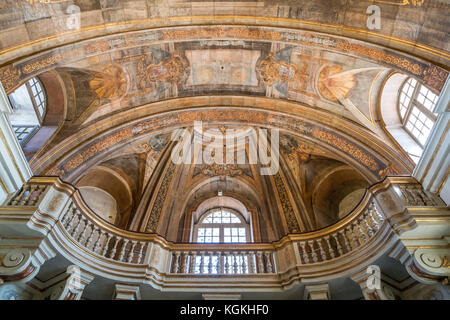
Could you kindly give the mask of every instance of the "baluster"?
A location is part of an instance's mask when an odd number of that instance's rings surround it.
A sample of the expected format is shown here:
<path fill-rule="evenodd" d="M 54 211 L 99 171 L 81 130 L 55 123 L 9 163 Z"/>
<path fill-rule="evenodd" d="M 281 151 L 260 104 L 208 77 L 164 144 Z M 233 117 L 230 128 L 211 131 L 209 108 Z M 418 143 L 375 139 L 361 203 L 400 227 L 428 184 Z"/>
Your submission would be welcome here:
<path fill-rule="evenodd" d="M 63 228 L 67 230 L 67 227 L 71 218 L 73 217 L 73 209 L 72 204 L 71 204 L 64 215 L 63 219 L 61 220 L 61 224 L 63 227 Z"/>
<path fill-rule="evenodd" d="M 109 248 L 109 244 L 111 240 L 112 242 L 112 236 L 113 238 L 112 234 L 105 233 L 106 235 L 106 240 L 104 244 L 104 246 L 102 252 L 102 256 L 106 257 L 107 255 L 108 250 Z"/>
<path fill-rule="evenodd" d="M 305 264 L 308 264 L 309 263 L 309 259 L 306 249 L 305 242 L 301 241 L 303 242 L 300 242 L 300 245 L 302 249 L 302 256 L 303 254 Z"/>
<path fill-rule="evenodd" d="M 372 210 L 372 217 L 375 221 L 378 227 L 378 229 L 381 225 L 383 220 L 384 220 L 383 218 L 379 213 L 378 209 L 374 203 L 371 204 Z"/>
<path fill-rule="evenodd" d="M 319 249 L 320 255 L 322 259 L 322 261 L 326 261 L 327 259 L 326 253 L 322 246 L 322 242 L 321 239 L 318 239 L 317 241 Z"/>
<path fill-rule="evenodd" d="M 379 227 L 376 221 L 373 216 L 373 213 L 370 207 L 369 206 L 369 210 L 367 216 L 367 221 L 369 225 L 373 231 L 373 234 L 375 234 Z"/>
<path fill-rule="evenodd" d="M 97 228 L 94 224 L 89 224 L 88 229 L 89 232 L 86 233 L 85 236 L 84 246 L 89 249 L 90 249 L 90 247 L 94 238 L 95 232 Z"/>
<path fill-rule="evenodd" d="M 180 253 L 181 252 L 177 251 L 174 254 L 174 265 L 173 270 L 174 268 L 173 272 L 177 274 L 177 273 L 181 273 L 179 271 L 179 265 L 180 267 L 179 263 Z"/>
<path fill-rule="evenodd" d="M 350 228 L 352 229 L 352 242 L 353 249 L 358 248 L 363 242 L 361 238 L 363 237 L 360 232 L 357 222 L 357 221 L 353 223 Z"/>
<path fill-rule="evenodd" d="M 142 264 L 143 262 L 144 257 L 145 243 L 141 242 L 139 242 L 140 248 L 138 254 L 137 262 L 138 264 Z"/>
<path fill-rule="evenodd" d="M 369 238 L 373 236 L 374 235 L 376 230 L 374 230 L 372 226 L 371 226 L 369 222 L 370 220 L 368 212 L 364 217 L 363 220 L 364 227 L 369 237 Z"/>
<path fill-rule="evenodd" d="M 71 233 L 72 238 L 75 238 L 79 231 L 80 226 L 82 223 L 83 217 L 77 210 L 77 219 L 76 223 L 75 223 Z"/>
<path fill-rule="evenodd" d="M 408 186 L 406 185 L 400 185 L 399 188 L 402 194 L 405 201 L 406 201 L 406 205 L 414 205 L 415 203 L 414 197 L 411 194 L 408 189 Z"/>
<path fill-rule="evenodd" d="M 213 252 L 209 252 L 209 259 L 207 268 L 208 270 L 208 274 L 212 274 L 213 268 Z"/>
<path fill-rule="evenodd" d="M 331 259 L 335 258 L 335 253 L 333 247 L 331 246 L 330 237 L 329 235 L 325 237 Z"/>
<path fill-rule="evenodd" d="M 230 261 L 229 256 L 230 258 L 230 254 L 231 253 L 227 252 L 225 254 L 225 274 L 229 274 L 230 272 L 230 263 L 229 263 Z"/>
<path fill-rule="evenodd" d="M 267 263 L 267 273 L 272 273 L 274 272 L 273 268 L 272 259 L 271 260 L 272 255 L 270 251 L 266 251 L 268 252 L 265 252 L 265 255 Z"/>
<path fill-rule="evenodd" d="M 222 274 L 224 274 L 224 257 L 223 252 L 219 251 L 218 253 L 217 251 L 218 259 L 218 267 L 217 271 L 219 275 Z"/>
<path fill-rule="evenodd" d="M 72 232 L 75 229 L 77 220 L 79 219 L 78 216 L 77 212 L 74 208 L 72 211 L 72 215 L 67 225 L 66 231 L 67 231 L 70 236 Z"/>
<path fill-rule="evenodd" d="M 196 253 L 195 251 L 191 251 L 190 254 L 190 263 L 189 272 L 190 274 L 194 274 L 195 272 Z"/>
<path fill-rule="evenodd" d="M 102 238 L 105 234 L 105 232 L 103 230 L 99 229 L 99 232 L 97 240 L 94 245 L 93 247 L 94 249 L 92 250 L 96 253 L 100 254 L 100 250 L 102 242 Z"/>
<path fill-rule="evenodd" d="M 243 274 L 250 273 L 248 269 L 247 271 L 247 266 L 246 259 L 249 259 L 248 256 L 247 252 L 241 252 L 242 258 L 242 272 Z"/>
<path fill-rule="evenodd" d="M 26 185 L 24 185 L 20 192 L 11 200 L 10 205 L 15 206 L 17 206 L 21 200 L 25 193 L 28 189 L 28 186 Z"/>
<path fill-rule="evenodd" d="M 205 261 L 205 253 L 203 250 L 200 254 L 200 274 L 206 273 L 204 272 L 205 270 L 204 271 Z"/>
<path fill-rule="evenodd" d="M 127 257 L 126 262 L 131 263 L 133 260 L 134 254 L 134 250 L 137 243 L 137 241 L 133 240 L 132 243 L 132 245 L 129 252 Z"/>
<path fill-rule="evenodd" d="M 27 185 L 25 186 L 24 187 L 24 193 L 21 194 L 21 196 L 19 204 L 21 206 L 25 206 L 32 193 L 32 188 L 36 187 L 35 186 L 31 186 Z M 26 193 L 27 192 L 29 193 Z"/>
<path fill-rule="evenodd" d="M 37 197 L 36 198 L 37 202 L 38 201 L 42 198 L 43 193 L 44 194 L 48 187 L 47 185 L 41 185 L 40 188 L 40 190 Z"/>
<path fill-rule="evenodd" d="M 83 216 L 81 216 L 81 218 L 82 222 L 79 225 L 77 236 L 76 240 L 81 244 L 82 239 L 83 241 L 84 231 L 86 230 L 88 223 L 87 219 Z"/>
<path fill-rule="evenodd" d="M 79 243 L 84 246 L 87 246 L 84 244 L 86 244 L 89 238 L 92 227 L 93 226 L 91 222 L 86 219 L 84 221 L 84 226 L 83 230 L 82 235 L 80 238 Z"/>
<path fill-rule="evenodd" d="M 116 253 L 118 245 L 121 239 L 121 237 L 117 236 L 115 236 L 116 241 L 115 242 L 111 251 L 110 254 L 109 258 L 114 260 Z"/>
<path fill-rule="evenodd" d="M 250 275 L 251 274 L 253 274 L 257 273 L 255 261 L 255 253 L 253 251 L 249 252 L 249 270 Z"/>
<path fill-rule="evenodd" d="M 344 251 L 340 243 L 339 238 L 339 234 L 341 235 L 344 240 L 344 246 L 347 246 L 348 244 L 348 242 L 344 234 L 345 234 L 344 230 L 339 230 L 338 233 L 335 233 L 332 235 L 336 242 L 339 255 L 340 256 L 342 256 L 344 253 Z"/>
<path fill-rule="evenodd" d="M 264 263 L 262 253 L 263 252 L 259 251 L 257 253 L 258 261 L 259 273 L 265 273 Z"/>
<path fill-rule="evenodd" d="M 189 252 L 187 251 L 185 251 L 182 253 L 183 257 L 183 272 L 184 274 L 188 274 L 189 272 Z"/>
<path fill-rule="evenodd" d="M 35 206 L 39 201 L 42 195 L 47 187 L 46 185 L 37 185 L 34 190 L 30 193 L 30 196 L 34 194 L 33 198 L 29 199 L 29 205 L 31 206 Z"/>
<path fill-rule="evenodd" d="M 237 260 L 238 259 L 237 254 L 238 254 L 237 252 L 233 252 L 233 256 L 232 254 L 233 260 L 233 272 L 234 274 L 238 274 L 238 270 L 239 266 Z"/>
<path fill-rule="evenodd" d="M 318 257 L 316 252 L 314 248 L 314 240 L 310 240 L 309 242 L 308 240 L 308 245 L 310 246 L 311 250 L 312 259 L 314 263 L 318 262 Z"/>
<path fill-rule="evenodd" d="M 364 242 L 368 241 L 369 237 L 366 231 L 364 228 L 362 221 L 359 218 L 356 224 L 358 232 L 358 233 L 360 237 L 358 237 L 360 244 L 364 243 Z M 364 220 L 363 218 L 362 220 Z"/>
<path fill-rule="evenodd" d="M 124 257 L 125 257 L 126 249 L 127 246 L 130 240 L 128 239 L 122 241 L 122 246 L 120 252 L 118 261 L 123 261 Z"/>
<path fill-rule="evenodd" d="M 31 187 L 30 192 L 27 197 L 25 202 L 27 206 L 34 206 L 38 201 L 41 193 L 40 186 L 36 185 L 35 185 Z"/>
<path fill-rule="evenodd" d="M 343 236 L 347 251 L 345 252 L 348 252 L 356 248 L 357 247 L 355 244 L 354 238 L 352 234 L 351 227 L 349 227 L 344 229 Z"/>

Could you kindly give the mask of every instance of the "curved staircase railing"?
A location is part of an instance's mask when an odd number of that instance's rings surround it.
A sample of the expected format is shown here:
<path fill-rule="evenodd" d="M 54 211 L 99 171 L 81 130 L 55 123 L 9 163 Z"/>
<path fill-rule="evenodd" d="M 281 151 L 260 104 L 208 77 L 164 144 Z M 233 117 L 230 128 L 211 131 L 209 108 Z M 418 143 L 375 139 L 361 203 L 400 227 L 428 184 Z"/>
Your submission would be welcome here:
<path fill-rule="evenodd" d="M 343 259 L 348 261 L 377 241 L 378 236 L 388 223 L 376 199 L 377 192 L 393 186 L 398 195 L 407 205 L 432 206 L 437 203 L 410 178 L 392 178 L 374 185 L 367 190 L 362 200 L 352 212 L 336 223 L 325 228 L 308 233 L 290 234 L 273 243 L 219 244 L 176 243 L 167 241 L 159 235 L 127 231 L 118 228 L 101 219 L 86 205 L 77 189 L 55 177 L 33 177 L 22 189 L 4 203 L 2 209 L 26 210 L 34 212 L 30 222 L 49 233 L 58 231 L 58 238 L 87 254 L 94 260 L 113 265 L 117 274 L 128 268 L 148 268 L 152 263 L 153 248 L 158 245 L 165 254 L 166 263 L 153 268 L 158 277 L 184 275 L 198 276 L 209 275 L 226 276 L 275 275 L 286 274 L 304 266 L 324 266 L 328 264 L 344 263 Z M 41 226 L 52 221 L 53 226 Z M 66 196 L 66 201 L 60 200 Z"/>

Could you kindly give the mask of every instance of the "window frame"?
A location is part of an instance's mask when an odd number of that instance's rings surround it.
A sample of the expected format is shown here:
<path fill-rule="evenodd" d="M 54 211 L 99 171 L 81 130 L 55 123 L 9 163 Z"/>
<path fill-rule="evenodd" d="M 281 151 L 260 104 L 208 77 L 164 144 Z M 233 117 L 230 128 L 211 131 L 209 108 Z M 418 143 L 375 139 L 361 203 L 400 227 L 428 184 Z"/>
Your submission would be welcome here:
<path fill-rule="evenodd" d="M 198 222 L 194 223 L 193 234 L 192 242 L 200 244 L 238 244 L 249 243 L 251 238 L 250 231 L 250 224 L 244 218 L 241 213 L 231 208 L 225 207 L 216 207 L 205 211 L 198 220 Z M 238 223 L 204 223 L 203 221 L 209 216 L 214 213 L 219 211 L 224 212 L 229 212 L 237 217 L 241 221 Z M 224 228 L 245 228 L 245 242 L 224 242 L 225 235 L 224 234 Z M 200 228 L 219 228 L 219 242 L 198 242 L 198 233 Z"/>
<path fill-rule="evenodd" d="M 411 77 L 405 79 L 400 88 L 397 101 L 397 110 L 400 121 L 403 128 L 409 135 L 422 149 L 425 147 L 426 141 L 423 143 L 420 142 L 419 138 L 414 135 L 406 126 L 413 110 L 415 107 L 434 123 L 433 124 L 430 129 L 430 133 L 437 120 L 437 115 L 436 115 L 421 103 L 417 100 L 420 93 L 422 86 L 436 95 L 432 90 L 421 83 L 418 80 Z M 414 79 L 416 82 L 414 89 L 409 102 L 406 108 L 406 112 L 402 118 L 401 111 L 401 100 L 404 89 L 409 80 Z M 426 139 L 427 141 L 429 134 Z"/>
<path fill-rule="evenodd" d="M 36 125 L 11 125 L 12 127 L 17 140 L 19 142 L 20 146 L 24 147 L 38 131 L 41 127 L 42 126 Z M 21 140 L 21 138 L 23 131 L 22 133 L 21 131 L 19 135 L 17 131 L 21 129 L 33 129 L 25 135 Z"/>
<path fill-rule="evenodd" d="M 44 87 L 41 81 L 38 77 L 33 77 L 26 81 L 25 83 L 31 100 L 37 117 L 40 125 L 41 127 L 47 112 L 47 95 Z M 41 92 L 43 95 L 43 100 L 38 106 L 36 99 L 36 98 Z M 37 91 L 37 94 L 34 94 L 32 89 L 33 85 L 37 89 L 36 84 L 40 85 L 39 86 L 41 91 Z M 43 109 L 42 116 L 39 110 L 39 105 L 43 105 Z M 32 85 L 30 83 L 33 79 L 37 82 Z"/>

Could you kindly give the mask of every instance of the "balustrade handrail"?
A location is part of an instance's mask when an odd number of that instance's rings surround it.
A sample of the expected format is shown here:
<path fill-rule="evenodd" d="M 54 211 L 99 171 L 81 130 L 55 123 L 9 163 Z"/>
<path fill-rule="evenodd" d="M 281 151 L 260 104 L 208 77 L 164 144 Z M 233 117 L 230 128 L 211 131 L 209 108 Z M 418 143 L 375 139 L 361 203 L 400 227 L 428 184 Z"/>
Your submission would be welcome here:
<path fill-rule="evenodd" d="M 60 217 L 59 223 L 64 227 L 69 228 L 68 233 L 74 235 L 74 239 L 80 244 L 91 246 L 90 250 L 103 255 L 108 254 L 110 258 L 126 262 L 135 259 L 125 257 L 127 251 L 138 249 L 142 252 L 149 243 L 157 243 L 163 248 L 175 252 L 203 251 L 230 252 L 273 251 L 290 243 L 298 242 L 304 252 L 310 255 L 311 261 L 316 262 L 321 260 L 315 255 L 322 255 L 322 260 L 328 260 L 347 253 L 359 247 L 364 241 L 356 239 L 347 239 L 346 232 L 350 230 L 355 231 L 361 238 L 366 240 L 375 234 L 381 227 L 382 219 L 375 205 L 374 196 L 377 192 L 388 188 L 392 183 L 407 184 L 417 183 L 412 178 L 404 177 L 391 177 L 373 185 L 367 189 L 359 204 L 346 216 L 334 224 L 321 229 L 309 232 L 296 234 L 289 234 L 277 241 L 270 243 L 232 243 L 232 247 L 228 244 L 176 243 L 167 240 L 160 235 L 124 230 L 113 225 L 104 220 L 94 213 L 84 201 L 78 189 L 70 184 L 62 181 L 57 177 L 33 177 L 28 182 L 15 196 L 7 200 L 6 206 L 27 206 L 27 201 L 34 199 L 31 203 L 37 208 L 50 186 L 68 195 L 72 204 L 72 208 L 80 217 L 76 219 L 78 226 L 72 228 L 69 224 L 74 218 L 69 216 L 69 207 Z M 101 239 L 106 239 L 104 254 L 98 247 Z M 36 200 L 34 192 L 41 198 Z M 334 237 L 335 240 L 330 242 L 330 237 Z M 47 185 L 48 187 L 36 187 L 43 185 Z M 84 239 L 90 235 L 92 239 Z M 120 249 L 124 252 L 115 252 Z M 23 190 L 29 190 L 28 194 Z M 327 252 L 326 247 L 331 252 Z"/>

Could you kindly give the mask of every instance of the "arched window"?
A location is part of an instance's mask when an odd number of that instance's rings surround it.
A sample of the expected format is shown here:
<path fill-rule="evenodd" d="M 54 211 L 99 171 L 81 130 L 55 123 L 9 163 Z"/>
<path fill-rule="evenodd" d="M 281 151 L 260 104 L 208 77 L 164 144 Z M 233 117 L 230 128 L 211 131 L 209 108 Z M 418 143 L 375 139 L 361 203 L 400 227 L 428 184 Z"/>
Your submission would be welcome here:
<path fill-rule="evenodd" d="M 412 78 L 408 78 L 403 85 L 399 97 L 398 109 L 403 127 L 422 148 L 423 148 L 434 124 L 437 118 L 433 111 L 439 97 L 429 89 Z"/>
<path fill-rule="evenodd" d="M 8 96 L 8 97 L 13 108 L 14 112 L 10 118 L 13 129 L 20 144 L 24 146 L 40 128 L 43 122 L 46 112 L 46 97 L 43 86 L 38 78 L 32 78 L 25 83 Z"/>
<path fill-rule="evenodd" d="M 242 243 L 249 242 L 249 225 L 240 214 L 231 209 L 225 208 L 216 208 L 209 211 L 204 214 L 194 228 L 194 241 L 201 243 Z"/>

